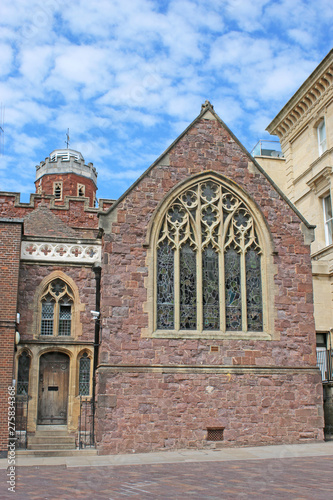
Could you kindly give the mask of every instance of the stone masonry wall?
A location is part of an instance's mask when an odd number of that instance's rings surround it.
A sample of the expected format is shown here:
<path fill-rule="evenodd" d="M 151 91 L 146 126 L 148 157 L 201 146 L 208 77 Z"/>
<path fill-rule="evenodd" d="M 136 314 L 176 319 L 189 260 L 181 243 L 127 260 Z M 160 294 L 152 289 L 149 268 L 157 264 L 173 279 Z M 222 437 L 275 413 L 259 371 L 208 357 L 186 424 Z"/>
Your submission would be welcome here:
<path fill-rule="evenodd" d="M 70 266 L 44 265 L 21 263 L 20 267 L 19 286 L 19 295 L 18 310 L 21 315 L 20 330 L 22 341 L 31 340 L 36 332 L 34 328 L 37 322 L 33 320 L 37 317 L 37 303 L 36 290 L 44 278 L 48 276 L 53 272 L 59 270 L 69 277 L 72 278 L 79 290 L 80 301 L 85 305 L 85 310 L 80 313 L 80 321 L 82 325 L 82 335 L 78 338 L 81 342 L 94 340 L 94 330 L 95 326 L 90 311 L 95 309 L 96 285 L 95 274 L 90 266 Z"/>
<path fill-rule="evenodd" d="M 284 443 L 304 442 L 322 439 L 322 385 L 319 377 L 312 373 L 228 373 L 205 372 L 201 373 L 163 373 L 121 372 L 111 373 L 100 369 L 99 388 L 103 390 L 103 385 L 116 396 L 105 398 L 107 403 L 104 408 L 99 405 L 96 416 L 98 426 L 97 439 L 101 453 L 145 452 L 177 448 L 212 448 L 228 446 L 248 446 Z M 207 441 L 207 428 L 223 428 L 223 441 L 219 442 Z"/>
<path fill-rule="evenodd" d="M 103 453 L 118 451 L 147 451 L 155 447 L 162 447 L 169 435 L 174 447 L 185 447 L 196 441 L 195 446 L 201 447 L 208 420 L 220 416 L 224 418 L 225 440 L 230 444 L 277 442 L 295 442 L 304 438 L 319 439 L 323 438 L 322 397 L 319 373 L 316 366 L 311 269 L 309 247 L 305 245 L 299 218 L 263 175 L 259 172 L 233 138 L 218 121 L 202 119 L 194 124 L 169 152 L 170 165 L 159 165 L 150 170 L 127 195 L 110 215 L 111 231 L 104 236 L 104 261 L 102 273 L 102 343 L 100 351 L 100 371 L 103 375 L 103 383 L 98 385 L 98 396 L 109 395 L 115 406 L 112 412 L 103 402 L 98 409 L 97 432 L 99 446 Z M 148 328 L 148 313 L 143 309 L 147 299 L 147 251 L 145 244 L 148 225 L 156 208 L 166 194 L 180 182 L 193 175 L 208 170 L 219 172 L 237 183 L 257 203 L 266 219 L 272 235 L 274 250 L 274 287 L 270 292 L 274 297 L 274 324 L 279 340 L 265 341 L 244 340 L 170 339 L 142 338 L 140 330 Z M 224 387 L 216 391 L 214 402 L 206 390 L 208 377 L 196 374 L 197 366 L 216 367 L 216 381 Z M 182 381 L 174 374 L 176 382 L 163 381 L 165 376 L 147 373 L 160 365 L 181 370 L 185 364 L 190 370 Z M 241 364 L 248 375 L 231 377 L 225 394 L 224 376 L 219 373 L 220 367 L 233 370 Z M 258 373 L 261 367 L 272 367 L 267 373 L 267 385 L 261 385 Z M 128 374 L 129 369 L 139 372 L 143 366 L 147 371 L 146 375 Z M 192 402 L 184 397 L 181 385 L 194 397 Z M 178 420 L 173 419 L 169 412 L 174 405 Z M 218 346 L 220 351 L 211 353 L 210 345 Z M 149 400 L 144 411 L 140 408 L 147 396 Z M 302 371 L 305 367 L 310 371 L 306 377 Z M 115 367 L 122 367 L 118 374 L 114 373 Z M 198 425 L 192 423 L 196 412 Z M 242 419 L 237 429 L 237 421 L 241 415 Z"/>

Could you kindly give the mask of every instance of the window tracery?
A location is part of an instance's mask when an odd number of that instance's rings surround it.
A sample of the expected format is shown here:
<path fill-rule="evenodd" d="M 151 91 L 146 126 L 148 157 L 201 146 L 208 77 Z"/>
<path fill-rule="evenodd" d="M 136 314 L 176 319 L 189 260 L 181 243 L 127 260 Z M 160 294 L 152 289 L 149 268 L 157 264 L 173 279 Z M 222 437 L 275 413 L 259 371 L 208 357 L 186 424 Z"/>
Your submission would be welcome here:
<path fill-rule="evenodd" d="M 262 251 L 253 215 L 242 199 L 229 188 L 213 180 L 203 180 L 179 194 L 167 209 L 162 221 L 157 241 L 156 306 L 156 330 L 195 330 L 259 332 L 263 330 L 262 286 L 261 277 L 261 261 Z"/>
<path fill-rule="evenodd" d="M 70 287 L 62 280 L 58 278 L 49 283 L 41 297 L 41 302 L 42 306 L 41 311 L 41 320 L 40 335 L 47 335 L 70 336 L 71 334 L 72 322 L 72 309 L 74 301 L 73 293 Z"/>

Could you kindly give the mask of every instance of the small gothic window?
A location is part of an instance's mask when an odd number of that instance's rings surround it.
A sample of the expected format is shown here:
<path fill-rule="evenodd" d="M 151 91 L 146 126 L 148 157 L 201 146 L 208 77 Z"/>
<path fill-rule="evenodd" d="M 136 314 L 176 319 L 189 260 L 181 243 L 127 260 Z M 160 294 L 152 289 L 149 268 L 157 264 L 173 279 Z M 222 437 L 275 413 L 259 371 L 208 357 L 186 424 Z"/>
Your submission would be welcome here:
<path fill-rule="evenodd" d="M 84 197 L 85 195 L 85 186 L 82 184 L 78 184 L 78 196 L 80 197 Z"/>
<path fill-rule="evenodd" d="M 62 199 L 62 182 L 54 182 L 53 187 L 54 185 L 54 195 L 56 199 Z"/>
<path fill-rule="evenodd" d="M 41 324 L 40 335 L 47 335 L 70 336 L 72 327 L 72 310 L 74 299 L 72 291 L 68 285 L 62 279 L 56 279 L 49 283 L 41 297 Z"/>
<path fill-rule="evenodd" d="M 18 360 L 18 365 L 17 388 L 17 395 L 28 395 L 29 381 L 30 359 L 28 354 L 25 350 L 20 356 Z"/>
<path fill-rule="evenodd" d="M 262 292 L 261 275 L 261 248 L 254 218 L 243 200 L 228 188 L 212 180 L 205 180 L 183 191 L 168 208 L 162 221 L 157 243 L 156 258 L 156 326 L 158 330 L 233 331 L 248 331 L 259 332 L 263 330 Z"/>
<path fill-rule="evenodd" d="M 84 353 L 80 359 L 79 368 L 79 395 L 85 396 L 89 395 L 90 391 L 90 358 L 89 358 L 87 353 Z"/>

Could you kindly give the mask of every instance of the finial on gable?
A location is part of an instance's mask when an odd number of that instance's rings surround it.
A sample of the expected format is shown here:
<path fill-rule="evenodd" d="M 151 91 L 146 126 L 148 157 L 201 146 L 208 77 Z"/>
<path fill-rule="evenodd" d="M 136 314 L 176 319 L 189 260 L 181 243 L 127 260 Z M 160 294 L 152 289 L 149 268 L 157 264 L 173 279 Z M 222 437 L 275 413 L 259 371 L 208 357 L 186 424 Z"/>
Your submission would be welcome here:
<path fill-rule="evenodd" d="M 206 100 L 204 104 L 202 104 L 201 108 L 201 112 L 208 109 L 209 108 L 214 109 L 212 104 L 211 104 L 209 100 Z"/>

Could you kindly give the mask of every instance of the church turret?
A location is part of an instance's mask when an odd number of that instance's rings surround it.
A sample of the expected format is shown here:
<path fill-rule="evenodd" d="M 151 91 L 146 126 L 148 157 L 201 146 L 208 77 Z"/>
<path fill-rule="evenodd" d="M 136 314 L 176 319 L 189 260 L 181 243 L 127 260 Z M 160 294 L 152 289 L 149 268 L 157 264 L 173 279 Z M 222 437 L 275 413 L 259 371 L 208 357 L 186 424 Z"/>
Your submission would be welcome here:
<path fill-rule="evenodd" d="M 56 149 L 36 167 L 36 179 L 35 184 L 37 193 L 44 193 L 50 195 L 54 195 L 56 204 L 62 205 L 66 196 L 72 196 L 85 197 L 89 198 L 89 206 L 95 206 L 97 186 L 97 172 L 92 163 L 85 164 L 84 158 L 80 152 L 69 149 Z"/>

